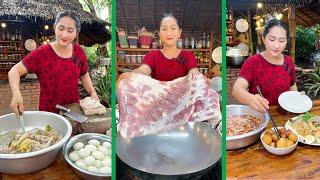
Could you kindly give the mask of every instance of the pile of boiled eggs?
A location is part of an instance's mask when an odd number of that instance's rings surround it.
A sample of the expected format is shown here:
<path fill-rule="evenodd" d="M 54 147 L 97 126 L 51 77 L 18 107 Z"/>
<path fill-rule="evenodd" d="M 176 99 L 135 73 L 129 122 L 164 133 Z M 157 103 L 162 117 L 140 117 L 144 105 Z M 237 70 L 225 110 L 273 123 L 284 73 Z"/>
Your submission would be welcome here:
<path fill-rule="evenodd" d="M 95 173 L 111 173 L 111 144 L 108 142 L 101 142 L 95 139 L 90 139 L 86 145 L 84 143 L 80 142 L 75 143 L 73 147 L 73 150 L 69 155 L 70 160 L 77 166 L 82 169 Z"/>

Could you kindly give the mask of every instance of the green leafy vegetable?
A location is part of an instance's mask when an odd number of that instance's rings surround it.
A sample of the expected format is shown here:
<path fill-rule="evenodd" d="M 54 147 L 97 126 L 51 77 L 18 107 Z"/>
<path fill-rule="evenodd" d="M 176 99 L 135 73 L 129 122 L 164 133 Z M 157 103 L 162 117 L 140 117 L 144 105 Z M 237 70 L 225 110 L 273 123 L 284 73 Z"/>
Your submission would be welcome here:
<path fill-rule="evenodd" d="M 308 121 L 309 119 L 313 117 L 313 114 L 312 114 L 308 112 L 306 113 L 302 116 L 302 120 L 304 121 Z"/>

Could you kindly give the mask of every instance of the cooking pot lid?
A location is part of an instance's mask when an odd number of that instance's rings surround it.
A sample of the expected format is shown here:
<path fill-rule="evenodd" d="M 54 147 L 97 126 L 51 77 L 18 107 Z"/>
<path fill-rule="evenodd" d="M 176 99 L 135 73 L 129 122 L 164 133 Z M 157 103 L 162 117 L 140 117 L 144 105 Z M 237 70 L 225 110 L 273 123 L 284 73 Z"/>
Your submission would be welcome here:
<path fill-rule="evenodd" d="M 221 157 L 221 137 L 218 131 L 213 129 L 209 124 L 202 122 L 190 122 L 180 126 L 158 134 L 149 135 L 127 139 L 122 138 L 118 133 L 117 140 L 117 154 L 122 161 L 134 168 L 149 173 L 163 175 L 178 175 L 194 173 L 207 168 L 216 163 Z"/>

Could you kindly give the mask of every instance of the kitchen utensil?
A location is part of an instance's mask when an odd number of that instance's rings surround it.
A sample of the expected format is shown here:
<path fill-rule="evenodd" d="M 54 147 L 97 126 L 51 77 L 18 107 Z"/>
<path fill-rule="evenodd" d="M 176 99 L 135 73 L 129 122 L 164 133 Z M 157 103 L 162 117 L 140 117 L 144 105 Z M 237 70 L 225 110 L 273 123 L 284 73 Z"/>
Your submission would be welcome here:
<path fill-rule="evenodd" d="M 178 175 L 187 174 L 200 171 L 214 165 L 221 157 L 221 138 L 220 134 L 217 130 L 213 130 L 210 124 L 203 122 L 190 122 L 185 124 L 157 134 L 142 136 L 129 139 L 125 139 L 118 133 L 117 140 L 117 154 L 122 161 L 134 168 L 149 173 L 161 175 Z"/>
<path fill-rule="evenodd" d="M 71 111 L 71 110 L 61 105 L 57 104 L 56 107 L 58 109 L 63 110 L 63 114 L 68 117 L 81 123 L 85 122 L 88 118 L 89 117 L 83 116 L 82 115 L 72 112 Z"/>
<path fill-rule="evenodd" d="M 19 118 L 21 126 L 22 133 L 24 134 L 25 132 L 24 122 L 23 117 L 23 113 L 21 112 L 19 112 Z"/>
<path fill-rule="evenodd" d="M 275 132 L 278 138 L 280 139 L 280 135 L 279 130 L 278 130 L 276 125 L 271 116 L 267 108 L 266 111 L 266 112 L 270 119 L 275 130 Z M 263 97 L 263 96 L 258 85 L 257 86 L 256 88 L 260 96 Z"/>

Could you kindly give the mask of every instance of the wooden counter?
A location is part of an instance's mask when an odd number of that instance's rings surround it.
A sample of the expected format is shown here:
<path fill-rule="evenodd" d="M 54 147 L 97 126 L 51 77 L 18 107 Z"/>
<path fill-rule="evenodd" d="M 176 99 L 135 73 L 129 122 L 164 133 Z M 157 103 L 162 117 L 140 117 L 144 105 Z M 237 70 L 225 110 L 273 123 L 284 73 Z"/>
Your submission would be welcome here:
<path fill-rule="evenodd" d="M 227 151 L 227 160 L 226 169 L 227 179 L 298 179 L 319 179 L 320 175 L 320 147 L 305 145 L 299 142 L 296 149 L 289 154 L 282 156 L 277 156 L 270 153 L 265 149 L 260 140 L 246 148 L 233 151 Z M 286 112 L 278 107 L 270 107 L 270 113 L 278 127 L 279 126 L 284 126 L 285 122 L 291 118 L 297 116 L 297 114 L 293 114 Z M 313 107 L 310 112 L 314 114 L 320 115 L 320 100 L 315 100 L 313 103 Z M 272 126 L 270 121 L 268 127 Z"/>
<path fill-rule="evenodd" d="M 80 180 L 81 178 L 76 175 L 69 164 L 66 163 L 64 159 L 62 154 L 60 154 L 59 159 L 52 164 L 48 167 L 47 168 L 33 173 L 21 175 L 17 175 L 5 174 L 0 172 L 0 180 L 41 180 L 45 179 L 56 180 L 66 179 L 75 180 Z"/>

